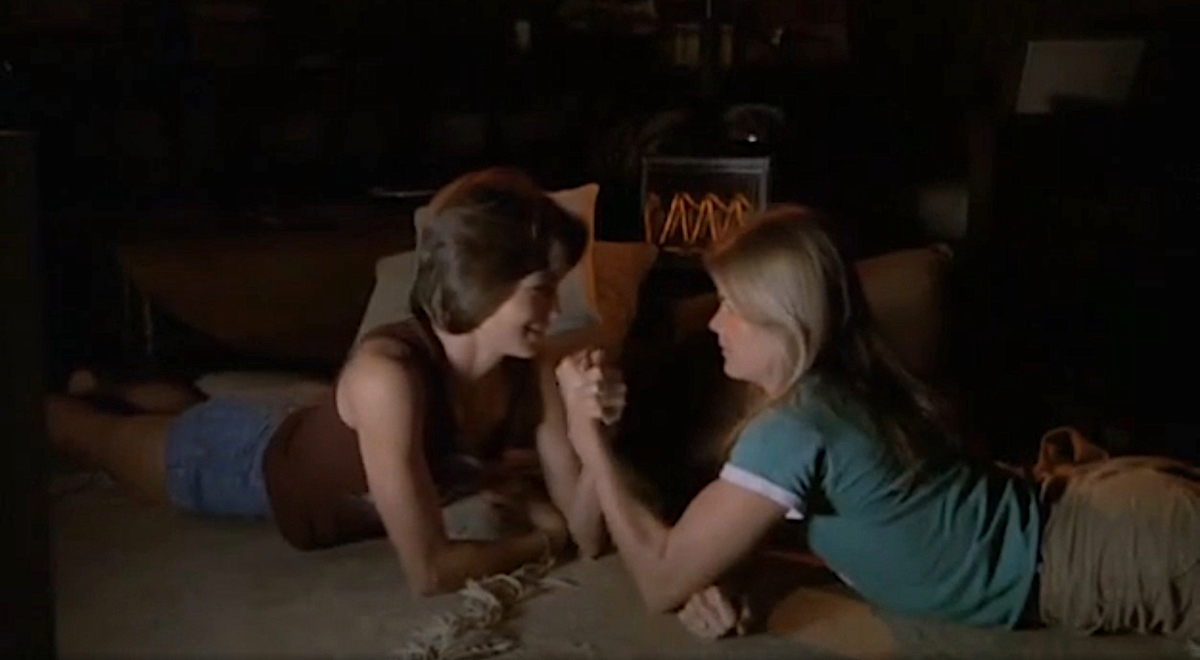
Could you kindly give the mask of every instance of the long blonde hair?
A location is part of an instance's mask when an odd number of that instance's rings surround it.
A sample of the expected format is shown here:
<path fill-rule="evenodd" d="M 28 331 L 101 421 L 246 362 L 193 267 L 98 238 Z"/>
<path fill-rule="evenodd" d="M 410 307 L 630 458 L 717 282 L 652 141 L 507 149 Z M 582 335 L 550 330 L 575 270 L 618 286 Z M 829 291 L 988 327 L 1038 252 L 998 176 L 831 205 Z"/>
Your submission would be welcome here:
<path fill-rule="evenodd" d="M 875 330 L 856 271 L 848 266 L 825 228 L 825 218 L 808 207 L 788 205 L 771 208 L 732 233 L 706 255 L 706 267 L 731 304 L 745 320 L 774 333 L 783 341 L 786 379 L 781 390 L 756 402 L 740 426 L 727 438 L 723 450 L 727 453 L 745 424 L 756 412 L 798 397 L 801 378 L 810 374 L 820 375 L 822 383 L 831 386 L 838 399 L 833 405 L 850 401 L 860 404 L 900 459 L 909 465 L 944 455 L 951 447 L 950 439 L 939 419 L 937 408 L 927 389 L 894 358 Z"/>

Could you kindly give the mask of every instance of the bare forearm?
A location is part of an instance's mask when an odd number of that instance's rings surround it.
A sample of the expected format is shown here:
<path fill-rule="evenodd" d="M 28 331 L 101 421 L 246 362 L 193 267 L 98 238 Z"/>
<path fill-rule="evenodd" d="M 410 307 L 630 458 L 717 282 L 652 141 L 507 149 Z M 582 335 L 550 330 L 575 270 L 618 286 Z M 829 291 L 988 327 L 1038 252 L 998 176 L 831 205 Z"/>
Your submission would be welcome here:
<path fill-rule="evenodd" d="M 594 480 L 582 467 L 578 458 L 564 436 L 541 438 L 539 450 L 544 468 L 547 489 L 552 501 L 566 519 L 570 535 L 582 554 L 589 557 L 597 556 L 603 548 L 606 537 L 603 517 L 595 491 Z"/>
<path fill-rule="evenodd" d="M 540 451 L 540 459 L 543 466 L 543 474 L 547 492 L 551 501 L 567 519 L 569 526 L 576 496 L 576 492 L 581 472 L 581 466 L 573 454 L 566 454 L 561 449 L 553 451 L 543 447 Z"/>
<path fill-rule="evenodd" d="M 591 558 L 599 556 L 604 550 L 608 536 L 606 531 L 603 513 L 596 489 L 596 482 L 590 471 L 583 469 L 576 484 L 574 496 L 568 517 L 568 524 L 573 538 L 583 556 Z"/>
<path fill-rule="evenodd" d="M 414 582 L 414 589 L 423 595 L 432 595 L 456 590 L 462 587 L 468 580 L 511 571 L 528 562 L 542 558 L 548 551 L 548 537 L 540 531 L 516 537 L 491 541 L 454 540 L 445 542 L 431 559 L 427 576 L 409 576 Z"/>
<path fill-rule="evenodd" d="M 665 611 L 682 603 L 689 594 L 674 594 L 669 580 L 665 580 L 670 529 L 635 497 L 622 481 L 622 477 L 606 443 L 597 441 L 581 443 L 585 447 L 591 447 L 581 458 L 585 471 L 595 483 L 594 491 L 608 530 L 627 568 L 632 575 L 648 607 L 657 611 Z M 571 433 L 602 433 L 596 422 L 589 420 L 580 420 L 571 424 Z"/>

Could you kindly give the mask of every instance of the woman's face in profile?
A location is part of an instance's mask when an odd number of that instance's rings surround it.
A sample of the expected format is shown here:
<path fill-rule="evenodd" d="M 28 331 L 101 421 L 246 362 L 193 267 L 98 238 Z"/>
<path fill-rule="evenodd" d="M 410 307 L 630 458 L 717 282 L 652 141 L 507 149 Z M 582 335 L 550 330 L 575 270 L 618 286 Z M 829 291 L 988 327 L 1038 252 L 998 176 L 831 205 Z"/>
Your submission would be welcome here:
<path fill-rule="evenodd" d="M 544 343 L 547 330 L 557 310 L 557 288 L 561 277 L 548 270 L 535 272 L 521 279 L 510 297 L 490 316 L 479 326 L 479 331 L 488 337 L 488 342 L 498 347 L 503 354 L 521 358 L 533 358 Z"/>
<path fill-rule="evenodd" d="M 717 336 L 724 362 L 724 373 L 731 378 L 756 384 L 771 393 L 781 385 L 784 377 L 785 350 L 779 337 L 768 329 L 748 321 L 735 307 L 718 285 L 720 304 L 708 326 Z"/>

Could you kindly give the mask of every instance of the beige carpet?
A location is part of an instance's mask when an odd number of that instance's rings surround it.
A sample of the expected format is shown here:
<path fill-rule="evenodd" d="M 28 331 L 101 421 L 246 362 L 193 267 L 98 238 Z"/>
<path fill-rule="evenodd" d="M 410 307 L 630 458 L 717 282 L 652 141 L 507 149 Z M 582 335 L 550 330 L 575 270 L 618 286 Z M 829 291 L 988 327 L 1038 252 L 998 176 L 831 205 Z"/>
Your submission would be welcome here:
<path fill-rule="evenodd" d="M 58 495 L 54 510 L 58 649 L 62 658 L 125 657 L 387 657 L 403 645 L 410 631 L 455 604 L 456 595 L 416 600 L 406 589 L 387 542 L 377 541 L 313 553 L 292 551 L 268 525 L 194 519 L 169 510 L 135 504 L 111 490 L 92 484 Z M 1097 658 L 1187 657 L 1179 646 L 1154 638 L 1078 638 L 1061 633 L 985 631 L 878 616 L 836 584 L 804 583 L 804 576 L 784 579 L 776 567 L 764 566 L 759 578 L 779 593 L 768 623 L 773 632 L 711 643 L 694 640 L 669 616 L 647 615 L 616 556 L 572 563 L 553 573 L 578 584 L 534 596 L 518 612 L 511 626 L 523 641 L 520 649 L 503 657 L 622 658 L 809 658 L 978 657 Z"/>

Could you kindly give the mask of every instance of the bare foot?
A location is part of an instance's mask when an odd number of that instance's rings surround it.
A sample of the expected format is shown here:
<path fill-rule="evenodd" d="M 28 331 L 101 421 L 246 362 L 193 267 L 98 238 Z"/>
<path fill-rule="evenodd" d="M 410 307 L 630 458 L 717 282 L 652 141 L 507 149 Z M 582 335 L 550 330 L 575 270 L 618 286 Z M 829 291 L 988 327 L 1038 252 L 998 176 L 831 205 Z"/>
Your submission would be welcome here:
<path fill-rule="evenodd" d="M 91 369 L 82 368 L 73 372 L 68 379 L 66 387 L 66 393 L 75 396 L 83 396 L 96 393 L 99 388 L 99 380 L 95 373 Z"/>
<path fill-rule="evenodd" d="M 68 379 L 66 389 L 68 395 L 89 399 L 93 403 L 127 414 L 139 412 L 176 414 L 204 400 L 204 396 L 193 387 L 163 380 L 131 383 L 104 382 L 94 370 L 82 368 L 73 372 Z"/>
<path fill-rule="evenodd" d="M 148 414 L 124 415 L 111 413 L 85 399 L 68 395 L 50 394 L 44 400 L 46 430 L 52 446 L 64 458 L 90 470 L 104 471 L 128 493 L 151 502 L 168 502 L 169 498 L 166 491 L 166 442 L 173 416 Z"/>
<path fill-rule="evenodd" d="M 45 419 L 47 435 L 53 447 L 62 452 L 69 458 L 74 459 L 80 458 L 81 453 L 77 436 L 80 429 L 91 430 L 94 425 L 91 420 L 98 419 L 99 410 L 91 404 L 74 396 L 57 394 L 48 394 L 44 401 Z"/>
<path fill-rule="evenodd" d="M 203 401 L 204 397 L 195 390 L 184 385 L 162 381 L 163 382 L 149 382 L 125 385 L 116 389 L 116 393 L 129 404 L 147 413 L 156 413 L 177 414 Z"/>

